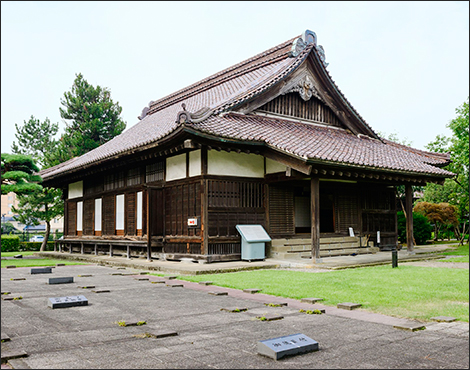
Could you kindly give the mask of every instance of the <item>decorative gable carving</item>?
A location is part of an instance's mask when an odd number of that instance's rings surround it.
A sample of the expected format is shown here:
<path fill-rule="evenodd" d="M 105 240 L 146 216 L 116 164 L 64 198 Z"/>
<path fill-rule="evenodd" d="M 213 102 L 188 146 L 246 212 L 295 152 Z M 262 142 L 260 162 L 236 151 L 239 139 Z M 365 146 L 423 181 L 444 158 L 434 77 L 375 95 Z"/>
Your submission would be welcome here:
<path fill-rule="evenodd" d="M 304 101 L 307 101 L 313 96 L 320 100 L 324 100 L 320 96 L 314 85 L 313 80 L 307 73 L 304 77 L 296 81 L 295 85 L 282 92 L 283 95 L 289 93 L 294 92 L 298 92 L 301 97 Z"/>

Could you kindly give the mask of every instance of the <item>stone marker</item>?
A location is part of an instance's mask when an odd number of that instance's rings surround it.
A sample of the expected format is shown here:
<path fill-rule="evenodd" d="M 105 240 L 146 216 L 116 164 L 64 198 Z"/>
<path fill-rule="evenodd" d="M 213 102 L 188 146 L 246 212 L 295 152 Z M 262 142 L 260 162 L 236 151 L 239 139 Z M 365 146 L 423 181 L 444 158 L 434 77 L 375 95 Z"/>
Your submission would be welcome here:
<path fill-rule="evenodd" d="M 94 275 L 90 274 L 83 274 L 79 275 L 76 276 L 80 277 L 91 277 Z"/>
<path fill-rule="evenodd" d="M 24 278 L 12 278 L 9 280 L 15 281 L 26 280 L 26 278 L 22 277 Z"/>
<path fill-rule="evenodd" d="M 260 341 L 258 342 L 257 347 L 258 354 L 266 356 L 277 360 L 285 356 L 296 355 L 296 354 L 310 352 L 319 350 L 318 342 L 300 333 L 292 335 L 286 336 Z"/>
<path fill-rule="evenodd" d="M 171 287 L 184 287 L 183 284 L 166 284 L 166 286 Z"/>
<path fill-rule="evenodd" d="M 215 291 L 211 291 L 209 292 L 208 293 L 208 294 L 218 296 L 223 296 L 228 295 L 228 292 L 221 292 Z"/>
<path fill-rule="evenodd" d="M 16 296 L 16 297 L 8 295 L 6 296 L 1 296 L 2 300 L 6 301 L 19 300 L 23 298 L 20 296 Z"/>
<path fill-rule="evenodd" d="M 439 322 L 452 322 L 456 320 L 456 318 L 452 317 L 440 316 L 436 316 L 438 317 L 432 317 L 431 320 Z"/>
<path fill-rule="evenodd" d="M 96 287 L 93 285 L 89 285 L 91 286 L 78 286 L 78 288 L 85 289 L 91 289 Z"/>
<path fill-rule="evenodd" d="M 222 308 L 219 310 L 224 311 L 231 312 L 235 313 L 238 312 L 243 312 L 249 310 L 245 307 L 241 308 L 237 307 L 234 307 L 230 308 Z"/>
<path fill-rule="evenodd" d="M 31 274 L 39 274 L 48 273 L 52 273 L 52 271 L 51 267 L 44 267 L 42 268 L 32 268 L 30 271 Z"/>
<path fill-rule="evenodd" d="M 123 275 L 123 273 L 112 273 L 109 275 Z"/>
<path fill-rule="evenodd" d="M 393 328 L 410 331 L 412 331 L 423 330 L 427 328 L 423 325 L 422 324 L 408 323 L 409 324 L 398 325 L 394 325 Z"/>
<path fill-rule="evenodd" d="M 153 284 L 164 284 L 165 282 L 165 280 L 155 280 L 150 282 Z"/>
<path fill-rule="evenodd" d="M 302 298 L 301 301 L 303 303 L 309 303 L 313 304 L 319 301 L 323 301 L 325 299 L 321 298 Z"/>
<path fill-rule="evenodd" d="M 49 278 L 48 280 L 48 284 L 66 284 L 75 282 L 73 277 L 57 277 L 55 278 Z"/>
<path fill-rule="evenodd" d="M 137 277 L 139 278 L 134 278 L 135 280 L 140 281 L 149 281 L 149 278 L 147 277 L 143 278 L 145 277 Z"/>
<path fill-rule="evenodd" d="M 140 272 L 139 275 L 147 275 L 150 273 L 148 272 L 143 271 L 145 272 Z"/>
<path fill-rule="evenodd" d="M 9 336 L 3 332 L 1 332 L 1 342 L 6 342 L 11 340 Z"/>
<path fill-rule="evenodd" d="M 76 296 L 67 296 L 63 297 L 49 298 L 48 303 L 48 307 L 51 307 L 52 309 L 59 308 L 64 308 L 78 306 L 84 306 L 88 305 L 88 300 L 82 295 L 78 295 Z"/>
<path fill-rule="evenodd" d="M 212 285 L 214 283 L 211 281 L 202 281 L 197 284 L 208 286 L 208 285 Z"/>
<path fill-rule="evenodd" d="M 6 266 L 7 269 L 12 268 L 16 268 L 16 265 L 10 265 Z"/>
<path fill-rule="evenodd" d="M 343 303 L 339 303 L 337 304 L 337 308 L 341 309 L 352 310 L 358 308 L 362 306 L 362 304 L 353 303 L 347 302 Z"/>
<path fill-rule="evenodd" d="M 125 271 L 126 267 L 116 267 L 116 269 L 121 270 L 123 270 L 124 269 Z"/>
<path fill-rule="evenodd" d="M 65 264 L 63 263 L 57 263 L 56 266 L 60 267 L 61 266 L 65 266 Z"/>
<path fill-rule="evenodd" d="M 263 304 L 266 306 L 275 307 L 289 306 L 288 305 L 288 303 L 284 302 L 268 302 Z"/>
<path fill-rule="evenodd" d="M 262 290 L 258 289 L 243 289 L 243 292 L 248 293 L 254 294 L 259 292 Z"/>
<path fill-rule="evenodd" d="M 165 330 L 159 330 L 159 331 L 151 333 L 150 334 L 154 336 L 156 338 L 162 338 L 172 336 L 176 336 L 179 334 L 175 331 Z"/>
<path fill-rule="evenodd" d="M 262 321 L 271 321 L 280 320 L 284 318 L 284 317 L 280 315 L 267 314 L 259 316 L 261 315 L 256 316 L 256 318 L 261 320 Z"/>
<path fill-rule="evenodd" d="M 2 349 L 1 356 L 1 361 L 2 365 L 7 362 L 14 359 L 27 357 L 29 355 L 24 351 L 20 350 L 4 351 Z"/>
<path fill-rule="evenodd" d="M 99 289 L 95 290 L 92 290 L 92 292 L 97 293 L 103 293 L 110 292 L 110 290 L 108 289 Z"/>
<path fill-rule="evenodd" d="M 177 276 L 173 275 L 169 276 L 164 276 L 164 278 L 170 280 L 177 279 Z"/>
<path fill-rule="evenodd" d="M 19 255 L 15 255 L 14 258 L 23 258 L 23 255 L 21 254 L 17 254 Z"/>

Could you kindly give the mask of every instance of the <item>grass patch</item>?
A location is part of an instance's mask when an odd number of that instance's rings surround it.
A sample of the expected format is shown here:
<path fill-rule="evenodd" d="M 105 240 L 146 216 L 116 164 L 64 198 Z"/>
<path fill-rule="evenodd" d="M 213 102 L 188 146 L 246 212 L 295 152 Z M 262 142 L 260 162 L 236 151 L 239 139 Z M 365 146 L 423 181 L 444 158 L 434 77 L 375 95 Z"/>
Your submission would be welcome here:
<path fill-rule="evenodd" d="M 21 252 L 15 251 L 17 252 L 1 252 L 1 257 L 13 257 L 16 255 L 20 254 L 24 256 L 29 256 L 35 254 L 33 253 L 38 253 L 35 251 L 27 251 Z"/>
<path fill-rule="evenodd" d="M 467 243 L 466 245 L 462 245 L 458 247 L 441 253 L 444 255 L 448 255 L 467 256 L 468 258 L 469 254 L 469 246 Z"/>
<path fill-rule="evenodd" d="M 469 263 L 469 257 L 468 255 L 466 256 L 462 256 L 449 258 L 447 259 L 439 260 L 439 262 L 464 262 Z"/>
<path fill-rule="evenodd" d="M 39 259 L 25 259 L 5 260 L 1 260 L 1 269 L 9 265 L 14 265 L 17 267 L 37 267 L 54 266 L 58 263 L 62 263 L 66 265 L 85 265 L 90 263 L 77 262 L 59 259 L 52 259 L 43 258 Z"/>
<path fill-rule="evenodd" d="M 258 270 L 219 274 L 188 276 L 181 276 L 180 279 L 195 282 L 204 281 L 210 278 L 214 285 L 242 290 L 254 285 L 262 289 L 263 293 L 281 297 L 298 299 L 315 296 L 324 297 L 322 304 L 334 306 L 342 302 L 353 302 L 362 303 L 362 309 L 392 316 L 425 320 L 435 316 L 451 316 L 465 322 L 469 322 L 469 275 L 466 269 L 430 268 L 414 266 L 400 266 L 396 269 L 388 265 L 317 273 L 283 270 Z"/>

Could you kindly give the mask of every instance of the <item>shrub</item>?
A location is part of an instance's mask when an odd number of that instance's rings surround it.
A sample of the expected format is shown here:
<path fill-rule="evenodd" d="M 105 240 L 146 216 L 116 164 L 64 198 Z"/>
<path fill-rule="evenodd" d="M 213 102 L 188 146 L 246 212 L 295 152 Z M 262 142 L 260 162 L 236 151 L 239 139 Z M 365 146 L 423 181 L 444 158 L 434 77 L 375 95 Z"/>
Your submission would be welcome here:
<path fill-rule="evenodd" d="M 42 243 L 43 242 L 21 242 L 20 244 L 21 250 L 26 251 L 39 251 L 41 247 Z M 53 251 L 54 247 L 54 243 L 53 241 L 49 241 L 47 242 L 46 251 Z"/>
<path fill-rule="evenodd" d="M 417 245 L 422 245 L 426 244 L 427 240 L 431 239 L 432 233 L 432 226 L 428 221 L 426 217 L 418 213 L 413 212 L 413 234 L 415 241 Z M 399 211 L 397 214 L 398 234 L 398 238 L 401 243 L 406 243 L 406 219 L 403 212 Z"/>
<path fill-rule="evenodd" d="M 19 251 L 19 247 L 20 245 L 19 241 L 19 237 L 14 235 L 1 235 L 1 252 L 12 252 Z"/>

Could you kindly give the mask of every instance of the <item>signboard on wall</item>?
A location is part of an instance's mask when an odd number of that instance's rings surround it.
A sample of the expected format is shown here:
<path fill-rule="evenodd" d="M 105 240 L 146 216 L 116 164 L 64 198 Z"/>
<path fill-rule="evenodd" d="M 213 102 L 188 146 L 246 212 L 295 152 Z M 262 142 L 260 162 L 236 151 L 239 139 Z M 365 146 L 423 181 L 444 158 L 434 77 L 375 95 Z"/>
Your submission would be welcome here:
<path fill-rule="evenodd" d="M 196 217 L 192 217 L 188 218 L 188 228 L 200 228 L 200 216 L 194 216 Z"/>

